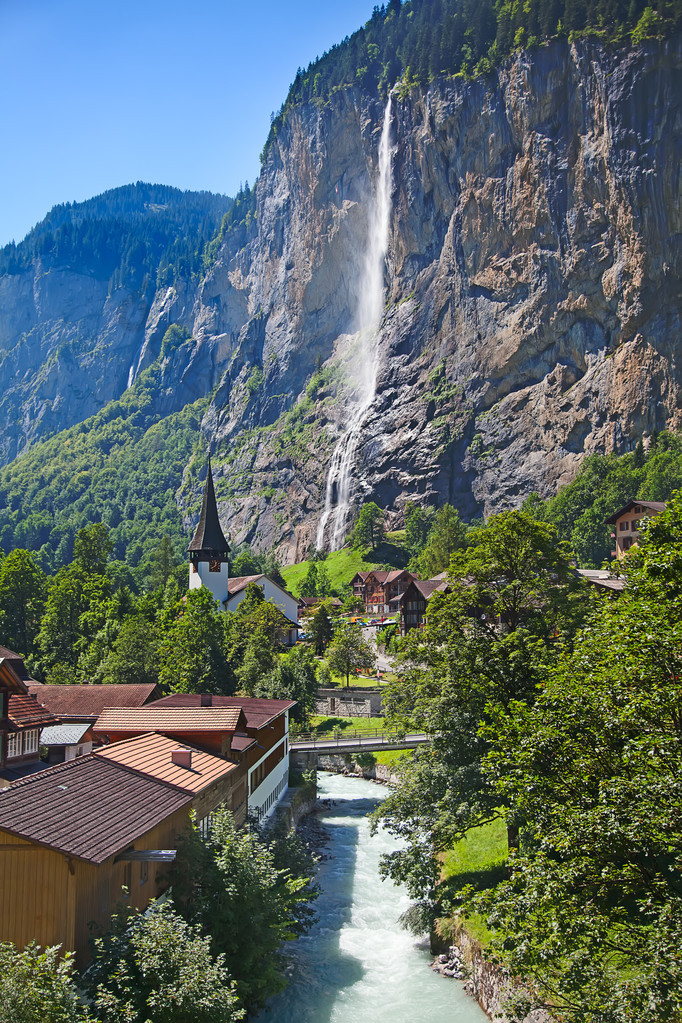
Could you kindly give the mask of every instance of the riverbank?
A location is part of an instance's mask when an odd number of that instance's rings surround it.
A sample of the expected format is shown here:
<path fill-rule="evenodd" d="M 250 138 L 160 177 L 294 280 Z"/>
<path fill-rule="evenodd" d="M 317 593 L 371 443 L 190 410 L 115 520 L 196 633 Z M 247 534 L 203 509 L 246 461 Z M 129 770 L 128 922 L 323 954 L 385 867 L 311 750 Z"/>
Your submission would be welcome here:
<path fill-rule="evenodd" d="M 504 1010 L 504 1004 L 514 990 L 523 990 L 523 985 L 511 979 L 505 971 L 486 960 L 483 947 L 475 937 L 467 932 L 465 925 L 461 924 L 443 938 L 433 932 L 430 939 L 431 954 L 436 956 L 431 963 L 432 971 L 440 974 L 444 981 L 452 979 L 480 1008 L 494 1023 L 508 1023 L 509 1018 Z M 385 785 L 397 785 L 399 779 L 389 766 L 377 764 L 364 768 L 348 758 L 337 754 L 319 758 L 320 769 L 334 774 Z M 324 849 L 329 840 L 328 831 L 316 821 L 316 825 L 302 826 L 311 833 L 304 836 L 321 858 L 328 856 Z M 552 1018 L 544 1009 L 531 1010 L 522 1023 L 553 1023 Z M 333 801 L 327 800 L 318 809 L 327 813 L 333 806 Z M 313 805 L 313 817 L 307 820 L 315 820 L 318 808 Z"/>
<path fill-rule="evenodd" d="M 452 985 L 429 969 L 430 956 L 426 942 L 419 942 L 400 926 L 399 919 L 411 902 L 405 890 L 379 878 L 379 858 L 397 848 L 397 843 L 388 833 L 370 834 L 368 816 L 386 795 L 384 786 L 360 777 L 321 773 L 319 777 L 320 808 L 312 816 L 328 835 L 317 877 L 323 891 L 316 905 L 319 920 L 313 929 L 288 947 L 290 985 L 274 999 L 258 1018 L 273 1023 L 355 1023 L 359 1020 L 370 1020 L 374 1023 L 414 1023 L 428 1020 L 437 1023 L 488 1023 L 485 1016 L 474 1000 L 467 997 L 460 985 Z"/>

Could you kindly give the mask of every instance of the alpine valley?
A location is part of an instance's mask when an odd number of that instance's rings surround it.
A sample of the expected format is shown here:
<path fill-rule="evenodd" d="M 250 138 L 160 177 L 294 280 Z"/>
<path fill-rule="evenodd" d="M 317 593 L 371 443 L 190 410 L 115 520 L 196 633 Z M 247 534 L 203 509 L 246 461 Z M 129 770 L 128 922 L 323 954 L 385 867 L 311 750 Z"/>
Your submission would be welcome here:
<path fill-rule="evenodd" d="M 682 288 L 682 36 L 611 42 L 580 34 L 517 50 L 483 73 L 433 76 L 417 85 L 403 72 L 390 100 L 390 203 L 383 309 L 376 350 L 376 385 L 355 452 L 351 499 L 376 501 L 399 526 L 406 499 L 457 506 L 465 519 L 516 506 L 533 490 L 545 498 L 574 477 L 583 458 L 591 452 L 628 451 L 642 435 L 682 426 L 682 363 L 678 358 Z M 334 446 L 345 428 L 359 344 L 357 309 L 378 174 L 379 144 L 391 82 L 378 89 L 358 74 L 353 82 L 297 102 L 295 83 L 264 148 L 260 177 L 234 199 L 137 184 L 79 205 L 57 207 L 21 244 L 5 248 L 0 266 L 0 400 L 3 504 L 10 508 L 23 474 L 54 482 L 58 460 L 64 483 L 54 493 L 50 514 L 67 515 L 120 458 L 173 450 L 163 487 L 186 527 L 196 514 L 209 442 L 222 521 L 231 540 L 277 551 L 283 562 L 300 561 L 314 545 Z M 84 436 L 94 444 L 88 465 L 78 461 Z M 110 506 L 105 515 L 115 527 L 129 512 Z"/>

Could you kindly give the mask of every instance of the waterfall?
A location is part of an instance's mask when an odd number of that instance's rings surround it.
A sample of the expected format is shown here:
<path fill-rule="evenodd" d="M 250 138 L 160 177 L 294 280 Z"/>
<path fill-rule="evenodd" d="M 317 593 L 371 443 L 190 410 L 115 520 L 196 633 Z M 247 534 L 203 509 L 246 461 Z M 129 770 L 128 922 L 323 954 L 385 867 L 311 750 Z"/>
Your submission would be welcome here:
<path fill-rule="evenodd" d="M 369 219 L 368 236 L 364 257 L 356 313 L 359 347 L 353 366 L 356 376 L 355 400 L 349 411 L 347 426 L 337 442 L 333 452 L 327 479 L 324 510 L 318 524 L 316 539 L 316 547 L 321 550 L 325 544 L 325 535 L 331 518 L 329 549 L 337 550 L 345 538 L 346 523 L 350 506 L 352 472 L 364 422 L 375 398 L 379 357 L 378 346 L 378 334 L 384 306 L 384 273 L 389 234 L 391 207 L 391 149 L 390 145 L 391 101 L 390 95 L 385 110 L 378 156 L 378 174 L 375 195 Z"/>

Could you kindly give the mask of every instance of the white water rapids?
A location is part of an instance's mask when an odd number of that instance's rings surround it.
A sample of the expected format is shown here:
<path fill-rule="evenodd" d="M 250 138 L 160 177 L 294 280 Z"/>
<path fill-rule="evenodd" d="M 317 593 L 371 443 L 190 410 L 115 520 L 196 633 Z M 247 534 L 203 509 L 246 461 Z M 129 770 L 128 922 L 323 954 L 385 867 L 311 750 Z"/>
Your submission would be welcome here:
<path fill-rule="evenodd" d="M 359 344 L 351 366 L 356 382 L 354 401 L 349 410 L 347 427 L 337 441 L 331 460 L 326 484 L 325 507 L 318 524 L 316 539 L 316 547 L 323 550 L 328 525 L 331 519 L 328 546 L 330 550 L 337 550 L 344 542 L 351 495 L 351 479 L 356 453 L 367 414 L 375 398 L 378 366 L 378 333 L 384 307 L 384 271 L 389 236 L 391 205 L 391 96 L 385 109 L 378 156 L 378 172 L 375 196 L 370 213 L 369 226 L 356 314 Z"/>
<path fill-rule="evenodd" d="M 426 940 L 420 941 L 400 927 L 398 918 L 411 902 L 404 890 L 378 878 L 379 857 L 397 847 L 395 839 L 383 832 L 370 837 L 367 816 L 387 793 L 376 784 L 356 778 L 319 773 L 319 798 L 333 799 L 332 807 L 321 812 L 320 819 L 332 836 L 324 851 L 328 858 L 320 864 L 319 877 L 322 893 L 315 906 L 320 920 L 310 932 L 285 950 L 293 957 L 290 984 L 257 1018 L 258 1023 L 490 1023 L 475 1001 L 465 994 L 461 982 L 441 977 L 430 970 Z"/>

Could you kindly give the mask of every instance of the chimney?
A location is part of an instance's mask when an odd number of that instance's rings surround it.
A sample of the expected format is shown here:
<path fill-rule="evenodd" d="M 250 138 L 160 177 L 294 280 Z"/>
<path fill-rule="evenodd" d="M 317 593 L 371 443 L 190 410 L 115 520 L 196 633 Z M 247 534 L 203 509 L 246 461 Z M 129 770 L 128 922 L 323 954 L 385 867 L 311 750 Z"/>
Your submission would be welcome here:
<path fill-rule="evenodd" d="M 212 695 L 208 694 L 201 694 L 201 707 L 212 707 Z"/>
<path fill-rule="evenodd" d="M 171 758 L 173 764 L 187 769 L 191 769 L 192 763 L 192 754 L 191 750 L 178 748 L 171 752 Z"/>

